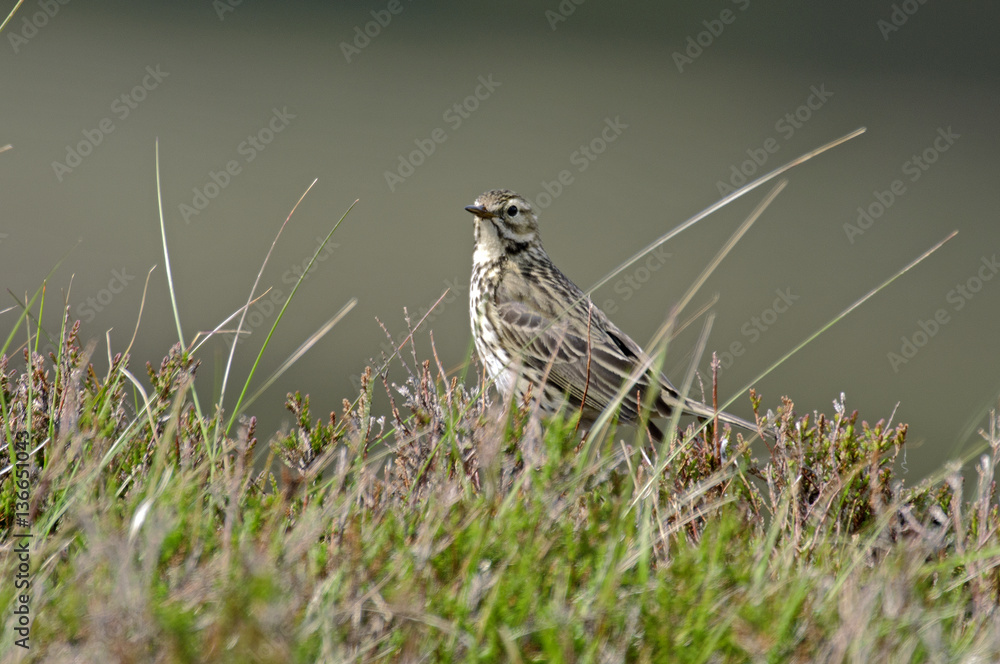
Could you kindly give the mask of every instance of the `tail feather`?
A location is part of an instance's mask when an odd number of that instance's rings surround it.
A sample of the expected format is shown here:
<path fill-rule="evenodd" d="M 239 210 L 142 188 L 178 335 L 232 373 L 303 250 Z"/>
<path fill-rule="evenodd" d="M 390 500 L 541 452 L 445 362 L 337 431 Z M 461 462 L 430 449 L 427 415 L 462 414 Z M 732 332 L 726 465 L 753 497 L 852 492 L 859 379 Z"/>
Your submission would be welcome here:
<path fill-rule="evenodd" d="M 681 405 L 682 410 L 698 417 L 711 420 L 717 417 L 719 421 L 755 433 L 763 432 L 765 436 L 776 438 L 776 434 L 768 427 L 760 427 L 755 423 L 723 411 L 716 411 L 711 407 L 698 401 L 688 398 Z M 662 394 L 661 399 L 667 407 L 667 413 L 679 404 L 679 399 L 672 399 Z"/>
<path fill-rule="evenodd" d="M 685 404 L 684 409 L 700 417 L 711 419 L 718 417 L 719 421 L 754 432 L 758 432 L 758 426 L 754 423 L 735 415 L 722 411 L 717 412 L 712 408 L 699 402 L 688 399 Z"/>

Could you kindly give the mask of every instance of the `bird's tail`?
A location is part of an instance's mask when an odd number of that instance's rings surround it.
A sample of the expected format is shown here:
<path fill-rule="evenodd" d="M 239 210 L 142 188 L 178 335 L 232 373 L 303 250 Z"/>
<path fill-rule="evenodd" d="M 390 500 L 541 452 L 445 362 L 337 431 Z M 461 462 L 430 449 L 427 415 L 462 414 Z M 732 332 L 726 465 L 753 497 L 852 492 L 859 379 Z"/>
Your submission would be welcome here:
<path fill-rule="evenodd" d="M 753 422 L 723 411 L 716 411 L 711 407 L 693 399 L 688 398 L 683 401 L 682 410 L 697 417 L 711 420 L 717 417 L 720 422 L 744 429 L 753 433 L 763 432 L 766 437 L 776 438 L 775 432 L 767 426 L 759 426 Z M 676 406 L 676 402 L 663 394 L 664 401 L 672 408 Z"/>
<path fill-rule="evenodd" d="M 770 428 L 766 426 L 760 427 L 756 424 L 740 417 L 724 412 L 719 412 L 718 417 L 720 421 L 749 431 L 753 433 L 758 433 L 763 432 L 764 436 L 774 438 L 775 436 L 773 432 Z M 715 413 L 710 411 L 709 418 L 713 417 Z"/>

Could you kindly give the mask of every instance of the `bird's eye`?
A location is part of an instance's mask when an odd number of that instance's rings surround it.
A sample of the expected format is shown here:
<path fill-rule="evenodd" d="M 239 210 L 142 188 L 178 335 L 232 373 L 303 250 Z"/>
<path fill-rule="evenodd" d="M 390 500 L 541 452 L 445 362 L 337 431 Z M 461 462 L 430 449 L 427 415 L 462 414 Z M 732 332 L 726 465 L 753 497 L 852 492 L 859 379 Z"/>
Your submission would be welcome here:
<path fill-rule="evenodd" d="M 517 207 L 512 205 L 507 210 L 507 212 L 508 216 L 513 217 L 517 215 L 518 213 L 518 209 Z"/>

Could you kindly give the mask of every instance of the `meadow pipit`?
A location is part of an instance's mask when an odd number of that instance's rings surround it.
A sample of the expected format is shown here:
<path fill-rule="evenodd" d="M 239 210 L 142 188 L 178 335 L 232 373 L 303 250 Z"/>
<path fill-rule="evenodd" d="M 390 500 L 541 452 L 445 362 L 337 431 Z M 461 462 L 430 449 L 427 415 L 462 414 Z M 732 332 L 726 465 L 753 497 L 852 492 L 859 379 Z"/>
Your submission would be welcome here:
<path fill-rule="evenodd" d="M 639 366 L 650 366 L 646 353 L 554 265 L 540 242 L 537 220 L 528 201 L 509 190 L 491 190 L 478 197 L 473 205 L 464 208 L 475 216 L 475 243 L 470 293 L 470 312 L 476 350 L 489 376 L 506 399 L 523 399 L 530 389 L 544 411 L 553 412 L 566 405 L 581 411 L 580 426 L 586 430 L 611 403 L 627 380 L 630 386 L 620 405 L 620 419 L 630 423 L 638 422 L 641 405 L 652 386 L 652 415 L 667 416 L 678 406 L 685 412 L 707 419 L 717 415 L 712 408 L 692 399 L 681 399 L 675 387 L 657 370 L 636 371 Z M 718 420 L 756 432 L 758 427 L 743 419 L 720 411 Z M 659 437 L 656 426 L 650 426 L 650 432 Z"/>

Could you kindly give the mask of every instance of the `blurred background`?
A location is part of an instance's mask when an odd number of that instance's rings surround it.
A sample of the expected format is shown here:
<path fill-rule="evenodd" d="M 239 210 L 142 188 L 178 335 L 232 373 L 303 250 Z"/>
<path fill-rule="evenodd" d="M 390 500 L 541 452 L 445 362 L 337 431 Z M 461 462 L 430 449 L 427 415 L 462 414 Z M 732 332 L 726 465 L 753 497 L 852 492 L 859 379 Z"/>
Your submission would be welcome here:
<path fill-rule="evenodd" d="M 469 353 L 468 290 L 472 244 L 472 217 L 462 209 L 486 189 L 508 187 L 534 200 L 547 249 L 559 267 L 586 289 L 643 246 L 746 181 L 862 125 L 868 133 L 790 172 L 790 184 L 698 294 L 690 311 L 718 296 L 709 347 L 723 357 L 720 394 L 726 400 L 833 316 L 956 228 L 958 237 L 755 385 L 769 409 L 787 394 L 801 411 L 832 411 L 839 394 L 869 422 L 888 417 L 911 424 L 904 476 L 912 482 L 972 448 L 1000 392 L 1000 262 L 997 111 L 1000 104 L 1000 2 L 946 3 L 921 0 L 825 3 L 734 1 L 683 3 L 574 1 L 425 3 L 400 0 L 341 3 L 218 0 L 168 3 L 27 1 L 0 36 L 0 146 L 14 146 L 0 155 L 0 263 L 8 307 L 36 289 L 64 255 L 49 284 L 43 324 L 55 337 L 65 291 L 84 340 L 98 340 L 95 365 L 106 370 L 108 352 L 124 351 L 133 335 L 147 271 L 155 265 L 131 364 L 139 377 L 176 342 L 159 231 L 154 149 L 157 138 L 166 231 L 185 339 L 212 328 L 243 304 L 277 229 L 310 183 L 319 178 L 282 235 L 262 281 L 270 296 L 251 311 L 252 336 L 239 345 L 226 404 L 231 407 L 278 309 L 318 244 L 355 199 L 359 200 L 291 304 L 254 380 L 260 382 L 353 296 L 358 305 L 253 406 L 264 439 L 290 418 L 282 406 L 287 391 L 308 392 L 320 417 L 356 394 L 357 375 L 388 346 L 376 315 L 398 341 L 405 337 L 404 306 L 417 319 L 450 288 L 416 336 L 422 357 L 430 357 L 429 331 L 445 366 L 457 369 Z M 766 192 L 761 188 L 699 224 L 613 278 L 594 299 L 640 344 L 651 335 L 700 270 Z M 211 340 L 199 353 L 201 395 L 216 391 L 232 335 Z M 700 318 L 671 345 L 666 371 L 681 380 L 703 322 Z M 10 333 L 17 309 L 0 315 L 0 333 Z M 749 417 L 749 400 L 742 395 L 730 410 Z M 709 359 L 698 362 L 708 382 Z"/>

